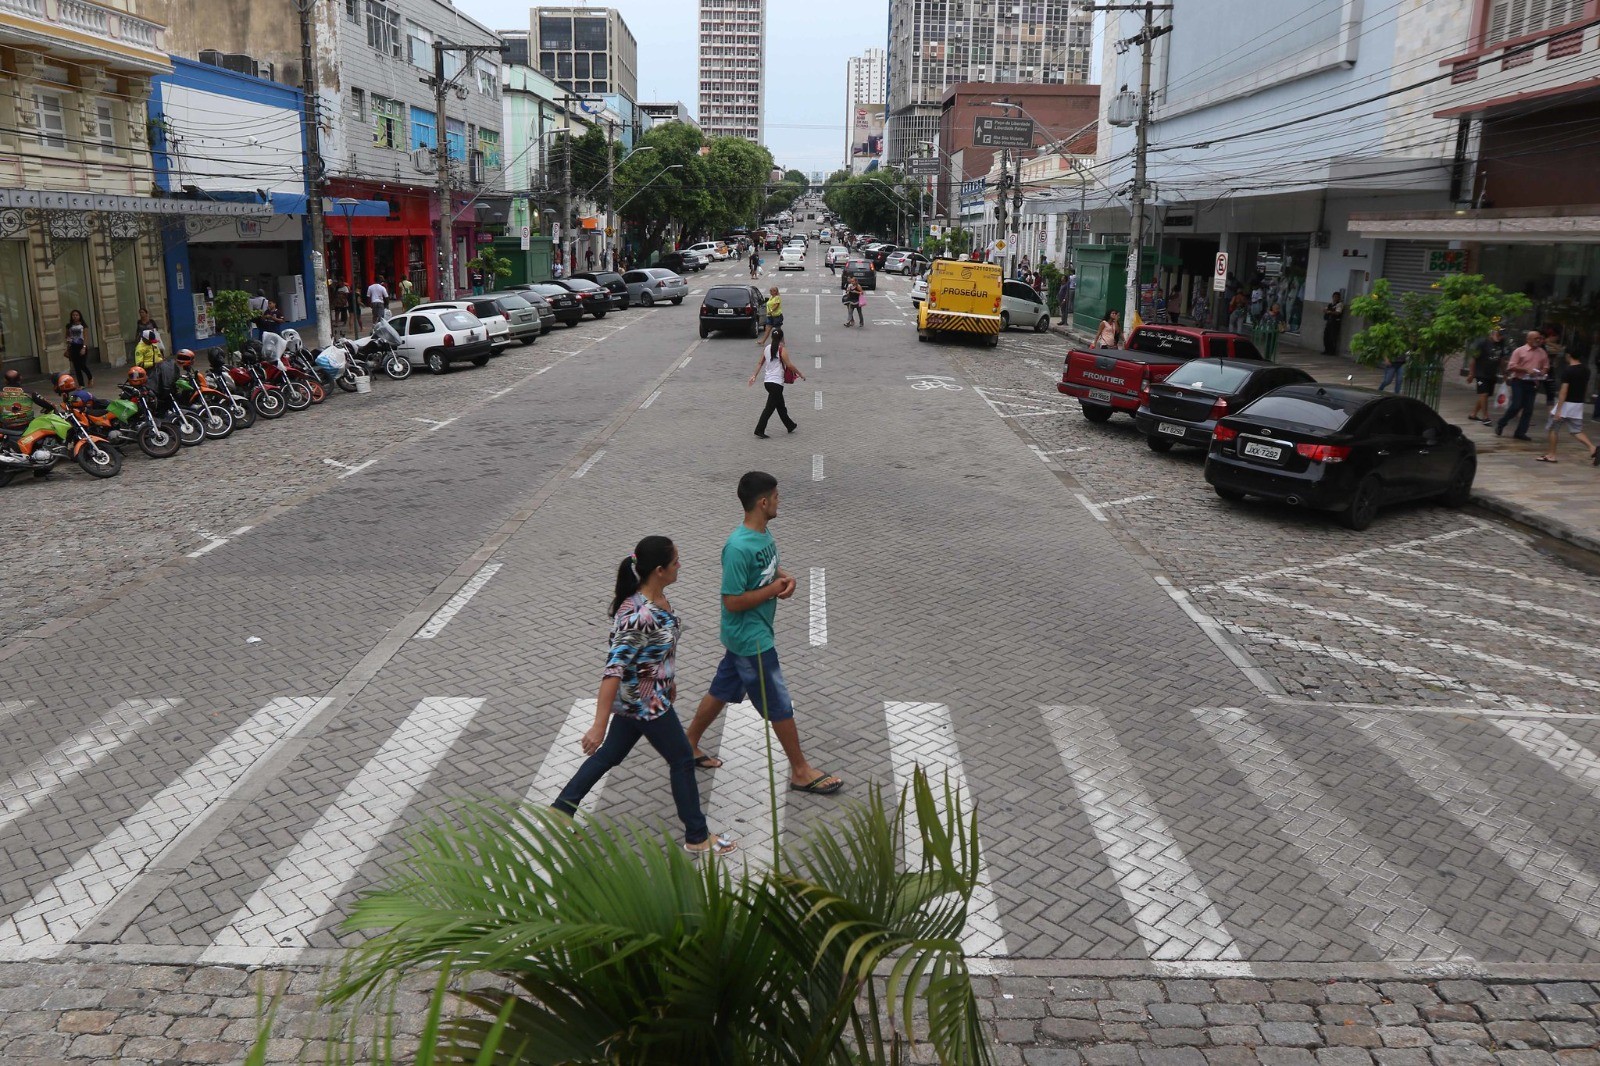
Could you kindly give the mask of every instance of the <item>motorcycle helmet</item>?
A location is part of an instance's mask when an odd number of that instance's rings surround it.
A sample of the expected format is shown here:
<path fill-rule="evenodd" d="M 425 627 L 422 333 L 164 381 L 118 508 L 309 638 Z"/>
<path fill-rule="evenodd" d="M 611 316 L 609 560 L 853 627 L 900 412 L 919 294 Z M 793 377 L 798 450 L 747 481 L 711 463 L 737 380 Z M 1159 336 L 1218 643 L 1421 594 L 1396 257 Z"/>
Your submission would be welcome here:
<path fill-rule="evenodd" d="M 280 331 L 278 335 L 282 338 L 288 351 L 292 353 L 303 348 L 303 342 L 301 336 L 298 331 L 292 328 L 287 328 Z"/>
<path fill-rule="evenodd" d="M 195 353 L 190 349 L 184 348 L 177 351 L 174 357 L 179 366 L 188 367 L 192 365 L 194 361 Z"/>
<path fill-rule="evenodd" d="M 225 368 L 225 359 L 223 353 L 220 349 L 214 348 L 209 351 L 208 358 L 212 371 L 216 373 L 221 373 Z"/>
<path fill-rule="evenodd" d="M 143 387 L 147 384 L 148 378 L 147 372 L 142 368 L 138 367 L 134 367 L 129 370 L 127 380 L 128 384 L 137 387 Z"/>
<path fill-rule="evenodd" d="M 69 374 L 62 374 L 55 380 L 55 387 L 56 391 L 63 394 L 74 391 L 79 387 L 74 377 Z"/>

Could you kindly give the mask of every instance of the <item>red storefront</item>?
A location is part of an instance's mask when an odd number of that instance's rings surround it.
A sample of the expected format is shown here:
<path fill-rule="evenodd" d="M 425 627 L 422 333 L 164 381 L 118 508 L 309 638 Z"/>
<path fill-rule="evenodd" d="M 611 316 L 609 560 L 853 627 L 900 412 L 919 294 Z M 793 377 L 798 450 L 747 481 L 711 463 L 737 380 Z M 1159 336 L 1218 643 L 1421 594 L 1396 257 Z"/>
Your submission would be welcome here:
<path fill-rule="evenodd" d="M 418 292 L 437 299 L 438 218 L 434 193 L 432 189 L 338 179 L 328 181 L 326 223 L 330 280 L 348 281 L 355 292 L 363 293 L 374 278 L 381 281 L 393 292 L 402 277 L 410 277 Z M 466 287 L 465 260 L 477 254 L 477 214 L 470 195 L 457 192 L 453 196 L 457 218 L 453 227 L 457 292 Z M 346 212 L 337 201 L 342 199 L 387 202 L 389 209 L 385 218 L 353 206 Z"/>

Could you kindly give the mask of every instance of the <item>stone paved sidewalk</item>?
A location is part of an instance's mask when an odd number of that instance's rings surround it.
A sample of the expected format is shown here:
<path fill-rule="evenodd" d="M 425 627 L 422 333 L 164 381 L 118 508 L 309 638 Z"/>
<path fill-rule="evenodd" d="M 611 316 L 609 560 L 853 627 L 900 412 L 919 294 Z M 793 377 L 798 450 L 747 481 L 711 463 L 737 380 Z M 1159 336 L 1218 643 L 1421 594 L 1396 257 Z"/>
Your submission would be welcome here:
<path fill-rule="evenodd" d="M 1545 450 L 1544 426 L 1547 410 L 1540 398 L 1530 430 L 1533 443 L 1514 441 L 1509 428 L 1505 436 L 1496 436 L 1494 429 L 1466 421 L 1474 405 L 1474 390 L 1457 372 L 1453 360 L 1444 379 L 1440 412 L 1447 420 L 1460 425 L 1478 447 L 1479 465 L 1473 497 L 1481 506 L 1590 552 L 1600 552 L 1600 470 L 1589 464 L 1581 446 L 1562 431 L 1555 465 L 1535 462 Z M 1322 381 L 1342 381 L 1349 377 L 1354 383 L 1375 388 L 1381 380 L 1381 370 L 1365 367 L 1348 357 L 1330 357 L 1301 345 L 1290 335 L 1279 344 L 1278 361 L 1303 368 Z M 1088 335 L 1057 325 L 1052 331 L 1079 343 L 1088 343 Z M 1600 426 L 1590 406 L 1586 430 L 1590 438 L 1600 442 Z"/>

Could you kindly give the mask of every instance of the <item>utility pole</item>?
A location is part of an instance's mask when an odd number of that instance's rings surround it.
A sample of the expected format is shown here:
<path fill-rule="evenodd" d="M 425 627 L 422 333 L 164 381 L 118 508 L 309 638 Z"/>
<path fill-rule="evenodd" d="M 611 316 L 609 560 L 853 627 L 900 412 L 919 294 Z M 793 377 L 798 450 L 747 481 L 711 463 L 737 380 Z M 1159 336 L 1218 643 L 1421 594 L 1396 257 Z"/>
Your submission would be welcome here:
<path fill-rule="evenodd" d="M 561 231 L 561 259 L 564 270 L 570 275 L 576 268 L 575 243 L 570 263 L 566 251 L 567 242 L 573 227 L 572 208 L 573 191 L 572 170 L 572 127 L 570 111 L 570 97 L 563 96 L 563 114 L 566 131 L 563 138 L 564 156 Z"/>
<path fill-rule="evenodd" d="M 1172 11 L 1173 4 L 1159 4 L 1147 1 L 1141 4 L 1083 4 L 1081 10 L 1135 12 L 1144 15 L 1140 33 L 1115 43 L 1119 54 L 1136 44 L 1141 50 L 1141 72 L 1136 121 L 1135 171 L 1130 194 L 1130 246 L 1128 255 L 1123 324 L 1128 327 L 1139 310 L 1145 199 L 1147 194 L 1146 182 L 1153 46 L 1157 39 L 1172 30 L 1172 26 L 1155 27 L 1154 18 L 1156 11 Z"/>
<path fill-rule="evenodd" d="M 614 142 L 617 124 L 607 120 L 607 185 L 605 223 L 605 239 L 604 246 L 606 258 L 602 263 L 602 269 L 614 269 L 615 252 L 613 243 L 614 223 L 614 199 L 615 157 Z"/>
<path fill-rule="evenodd" d="M 1023 152 L 1019 150 L 1016 165 L 1015 181 L 1013 191 L 1013 213 L 1014 223 L 1020 235 L 1021 230 L 1023 190 L 1022 174 Z M 1015 249 L 1012 254 L 1016 254 Z"/>
<path fill-rule="evenodd" d="M 331 312 L 328 295 L 327 243 L 323 196 L 325 166 L 320 149 L 319 82 L 315 61 L 312 12 L 317 0 L 296 0 L 301 42 L 302 80 L 308 201 L 308 219 L 311 229 L 312 301 L 317 322 L 317 343 L 324 347 L 332 342 Z"/>
<path fill-rule="evenodd" d="M 1008 168 L 1009 162 L 1009 150 L 1002 148 L 1001 157 L 999 185 L 996 201 L 997 223 L 996 240 L 1005 241 L 1006 233 Z M 1003 247 L 999 258 L 1003 275 L 1005 271 L 1007 245 Z"/>
<path fill-rule="evenodd" d="M 455 261 L 453 239 L 454 207 L 452 203 L 447 111 L 447 97 L 454 85 L 455 78 L 446 78 L 444 57 L 446 53 L 457 53 L 463 57 L 457 76 L 472 69 L 474 60 L 481 55 L 493 54 L 503 56 L 506 50 L 504 45 L 447 45 L 437 39 L 434 43 L 434 73 L 432 77 L 418 79 L 434 89 L 437 130 L 435 150 L 436 172 L 436 193 L 439 205 L 438 236 L 440 283 L 439 299 L 448 300 L 455 298 Z M 464 142 L 464 157 L 471 150 Z"/>

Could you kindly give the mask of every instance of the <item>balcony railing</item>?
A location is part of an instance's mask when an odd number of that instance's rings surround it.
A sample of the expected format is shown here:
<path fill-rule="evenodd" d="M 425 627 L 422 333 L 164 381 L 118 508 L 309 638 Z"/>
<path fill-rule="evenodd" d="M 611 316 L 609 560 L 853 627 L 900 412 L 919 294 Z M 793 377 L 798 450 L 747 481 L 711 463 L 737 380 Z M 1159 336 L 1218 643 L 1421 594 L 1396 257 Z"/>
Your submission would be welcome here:
<path fill-rule="evenodd" d="M 0 11 L 40 22 L 47 33 L 50 28 L 70 30 L 102 40 L 113 41 L 151 52 L 154 56 L 164 56 L 164 26 L 89 0 L 0 0 Z"/>
<path fill-rule="evenodd" d="M 1516 38 L 1441 62 L 1451 76 L 1439 86 L 1435 99 L 1436 115 L 1467 113 L 1495 102 L 1552 94 L 1587 83 L 1600 76 L 1600 21 Z"/>

